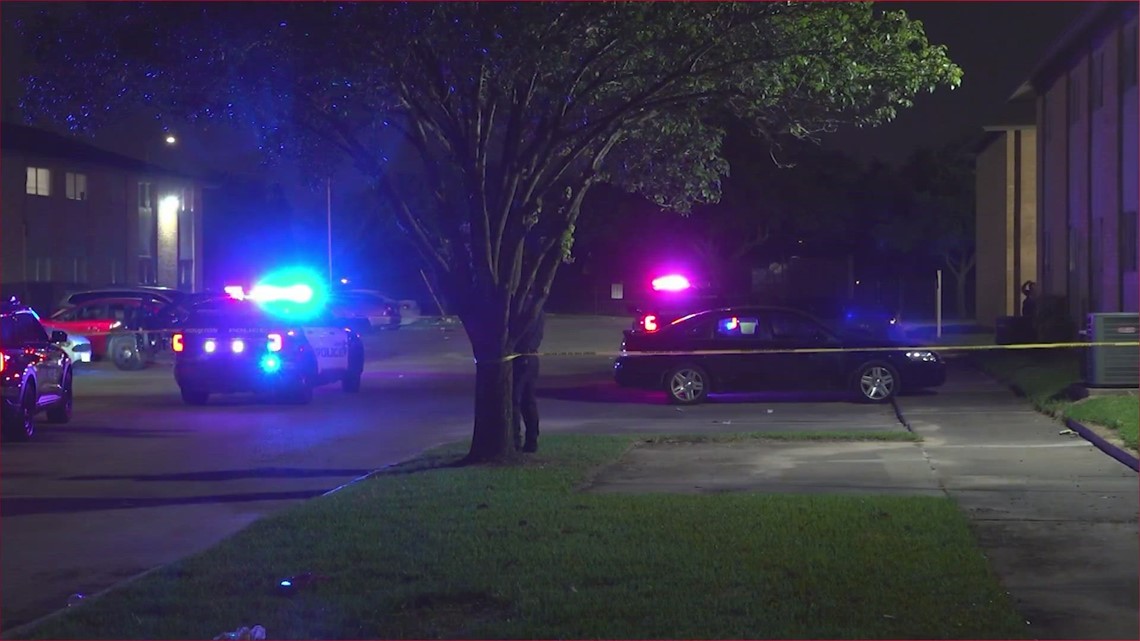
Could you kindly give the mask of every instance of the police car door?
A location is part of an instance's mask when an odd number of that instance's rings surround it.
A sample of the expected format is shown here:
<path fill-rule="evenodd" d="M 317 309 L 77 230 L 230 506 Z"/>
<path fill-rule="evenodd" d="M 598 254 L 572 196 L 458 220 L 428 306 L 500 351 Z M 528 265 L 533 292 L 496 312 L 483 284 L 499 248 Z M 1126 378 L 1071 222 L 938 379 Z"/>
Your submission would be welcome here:
<path fill-rule="evenodd" d="M 305 326 L 304 330 L 306 337 L 314 352 L 317 362 L 319 376 L 347 371 L 348 365 L 348 333 L 342 324 L 330 315 L 322 315 Z"/>

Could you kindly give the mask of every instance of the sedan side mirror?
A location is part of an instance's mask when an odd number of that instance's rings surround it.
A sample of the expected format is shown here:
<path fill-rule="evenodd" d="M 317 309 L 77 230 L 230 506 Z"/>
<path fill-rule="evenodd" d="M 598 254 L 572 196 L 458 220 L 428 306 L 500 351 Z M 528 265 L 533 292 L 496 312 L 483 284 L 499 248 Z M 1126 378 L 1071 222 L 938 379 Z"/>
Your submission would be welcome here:
<path fill-rule="evenodd" d="M 50 342 L 57 344 L 64 343 L 68 342 L 68 336 L 66 332 L 61 330 L 52 330 L 50 337 Z"/>

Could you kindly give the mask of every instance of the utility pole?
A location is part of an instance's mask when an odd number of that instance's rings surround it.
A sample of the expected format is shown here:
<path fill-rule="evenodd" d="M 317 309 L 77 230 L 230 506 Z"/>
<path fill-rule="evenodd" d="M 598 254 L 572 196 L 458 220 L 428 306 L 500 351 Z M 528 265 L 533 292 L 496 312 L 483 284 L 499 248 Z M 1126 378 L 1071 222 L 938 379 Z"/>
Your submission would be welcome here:
<path fill-rule="evenodd" d="M 333 268 L 332 239 L 331 193 L 331 176 L 327 179 L 326 202 L 327 243 L 327 253 L 329 280 L 330 286 L 334 283 L 335 279 Z"/>

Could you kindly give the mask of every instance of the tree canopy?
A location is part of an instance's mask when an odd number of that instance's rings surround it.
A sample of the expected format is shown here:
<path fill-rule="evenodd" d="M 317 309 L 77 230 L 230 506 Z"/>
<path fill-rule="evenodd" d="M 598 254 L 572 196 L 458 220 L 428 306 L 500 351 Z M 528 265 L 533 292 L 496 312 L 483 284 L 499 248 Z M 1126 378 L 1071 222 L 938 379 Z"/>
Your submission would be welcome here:
<path fill-rule="evenodd" d="M 723 152 L 727 118 L 740 121 L 772 146 L 788 136 L 812 140 L 845 124 L 872 126 L 890 120 L 920 93 L 959 84 L 962 73 L 942 47 L 929 43 L 922 26 L 899 11 L 879 11 L 868 3 L 717 3 L 443 2 L 439 3 L 87 3 L 80 8 L 48 6 L 25 26 L 40 68 L 27 81 L 26 111 L 79 130 L 98 127 L 126 107 L 147 107 L 165 119 L 221 118 L 257 123 L 266 153 L 302 155 L 317 176 L 345 157 L 370 179 L 458 309 L 478 360 L 474 460 L 504 456 L 510 385 L 503 366 L 521 332 L 536 319 L 560 264 L 570 254 L 583 198 L 594 184 L 609 183 L 672 210 L 686 213 L 695 204 L 716 202 L 729 167 Z"/>

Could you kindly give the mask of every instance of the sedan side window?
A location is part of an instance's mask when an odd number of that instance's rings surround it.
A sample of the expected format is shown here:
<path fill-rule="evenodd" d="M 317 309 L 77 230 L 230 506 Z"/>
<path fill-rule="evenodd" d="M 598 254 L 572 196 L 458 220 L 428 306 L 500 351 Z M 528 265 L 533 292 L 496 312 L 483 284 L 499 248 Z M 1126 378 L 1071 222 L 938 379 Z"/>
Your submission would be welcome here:
<path fill-rule="evenodd" d="M 72 322 L 77 320 L 77 312 L 82 308 L 69 308 L 61 310 L 52 316 L 52 320 L 63 322 Z"/>
<path fill-rule="evenodd" d="M 820 341 L 826 339 L 829 335 L 825 329 L 817 323 L 806 317 L 791 313 L 783 312 L 773 312 L 770 317 L 772 336 L 777 339 L 807 341 Z"/>
<path fill-rule="evenodd" d="M 751 339 L 766 339 L 770 336 L 757 317 L 747 316 L 728 316 L 717 319 L 717 337 Z"/>
<path fill-rule="evenodd" d="M 103 319 L 106 315 L 106 306 L 102 304 L 92 304 L 81 306 L 75 309 L 75 313 L 74 320 L 81 321 L 93 321 Z"/>

